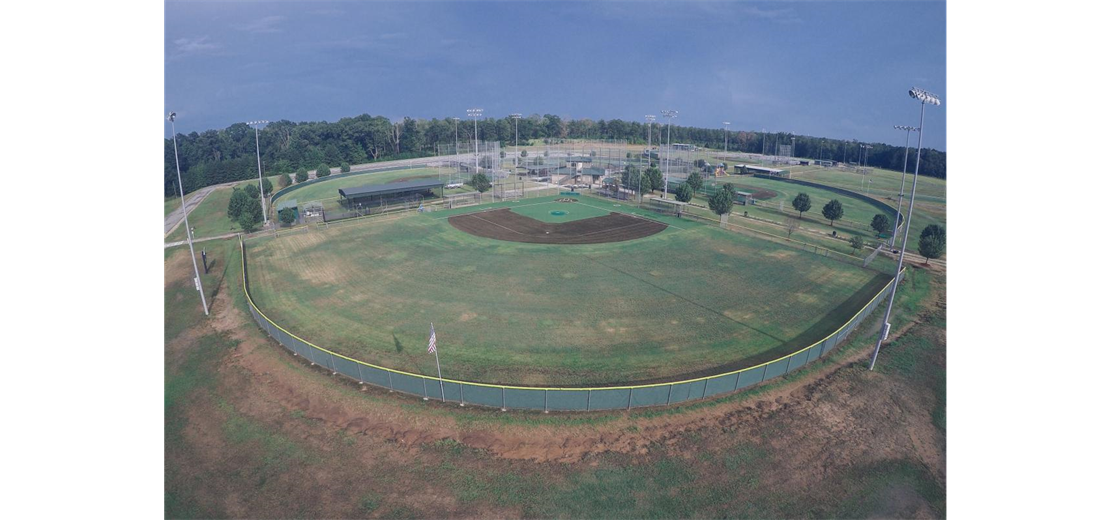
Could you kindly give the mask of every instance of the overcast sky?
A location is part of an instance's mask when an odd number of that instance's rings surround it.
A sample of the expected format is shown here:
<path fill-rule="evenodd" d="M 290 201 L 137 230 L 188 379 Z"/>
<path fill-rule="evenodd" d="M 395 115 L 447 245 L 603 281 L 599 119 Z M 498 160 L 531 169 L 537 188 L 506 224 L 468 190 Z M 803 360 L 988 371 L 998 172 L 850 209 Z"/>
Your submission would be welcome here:
<path fill-rule="evenodd" d="M 916 85 L 946 98 L 945 4 L 941 2 L 565 2 L 489 3 L 477 2 L 277 2 L 168 2 L 165 7 L 165 109 L 177 111 L 179 133 L 226 127 L 235 122 L 256 119 L 306 121 L 335 120 L 364 113 L 395 118 L 465 117 L 466 108 L 483 107 L 487 116 L 502 117 L 512 112 L 557 114 L 565 118 L 640 120 L 663 109 L 679 110 L 675 124 L 716 128 L 731 120 L 733 130 L 761 130 L 902 144 L 906 135 L 891 128 L 895 124 L 917 124 L 920 106 L 906 92 Z M 927 112 L 925 146 L 945 150 L 945 108 Z"/>

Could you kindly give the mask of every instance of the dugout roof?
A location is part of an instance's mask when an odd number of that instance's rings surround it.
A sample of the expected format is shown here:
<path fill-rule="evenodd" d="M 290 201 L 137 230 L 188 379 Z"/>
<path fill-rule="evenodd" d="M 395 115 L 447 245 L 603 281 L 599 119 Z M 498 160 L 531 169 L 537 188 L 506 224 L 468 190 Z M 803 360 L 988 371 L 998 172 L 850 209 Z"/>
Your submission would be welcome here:
<path fill-rule="evenodd" d="M 358 198 L 379 195 L 384 195 L 417 191 L 421 191 L 434 188 L 442 188 L 444 185 L 443 181 L 427 179 L 376 185 L 368 185 L 352 188 L 346 188 L 338 190 L 340 196 L 346 198 Z"/>

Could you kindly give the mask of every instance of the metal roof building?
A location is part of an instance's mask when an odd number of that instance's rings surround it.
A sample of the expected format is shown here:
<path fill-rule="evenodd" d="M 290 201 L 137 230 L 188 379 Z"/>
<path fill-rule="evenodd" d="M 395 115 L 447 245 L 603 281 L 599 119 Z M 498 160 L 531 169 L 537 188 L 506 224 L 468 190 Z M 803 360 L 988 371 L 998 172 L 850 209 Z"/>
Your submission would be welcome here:
<path fill-rule="evenodd" d="M 442 181 L 431 179 L 426 179 L 376 185 L 368 185 L 352 188 L 342 188 L 338 190 L 340 196 L 348 200 L 361 199 L 391 195 L 426 192 L 436 188 L 442 189 L 445 185 Z"/>

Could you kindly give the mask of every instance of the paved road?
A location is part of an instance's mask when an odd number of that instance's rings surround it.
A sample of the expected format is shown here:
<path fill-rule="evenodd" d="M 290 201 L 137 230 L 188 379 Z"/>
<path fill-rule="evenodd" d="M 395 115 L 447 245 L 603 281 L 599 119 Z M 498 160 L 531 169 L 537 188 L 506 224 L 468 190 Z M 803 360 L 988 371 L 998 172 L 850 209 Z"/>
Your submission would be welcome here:
<path fill-rule="evenodd" d="M 202 202 L 205 197 L 219 186 L 208 186 L 186 196 L 186 206 L 188 211 L 191 212 Z M 178 207 L 170 212 L 165 218 L 164 223 L 164 237 L 174 231 L 183 218 L 182 208 Z"/>

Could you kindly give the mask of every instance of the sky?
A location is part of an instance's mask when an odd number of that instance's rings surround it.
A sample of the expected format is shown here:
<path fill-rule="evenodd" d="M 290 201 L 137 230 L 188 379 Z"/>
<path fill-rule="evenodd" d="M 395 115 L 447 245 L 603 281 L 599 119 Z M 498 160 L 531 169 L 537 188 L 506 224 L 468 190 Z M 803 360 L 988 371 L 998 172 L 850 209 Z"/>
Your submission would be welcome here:
<path fill-rule="evenodd" d="M 905 134 L 892 128 L 895 124 L 917 126 L 921 105 L 908 96 L 909 87 L 925 88 L 946 101 L 946 5 L 942 2 L 518 2 L 171 2 L 165 4 L 165 110 L 177 112 L 178 133 L 224 128 L 236 122 L 253 120 L 332 121 L 365 113 L 392 119 L 466 117 L 466 108 L 481 107 L 489 117 L 551 113 L 566 118 L 641 120 L 664 109 L 678 110 L 675 125 L 717 127 L 730 120 L 732 130 L 780 131 L 813 136 L 904 145 Z M 942 150 L 946 148 L 945 106 L 927 108 L 923 145 Z"/>

